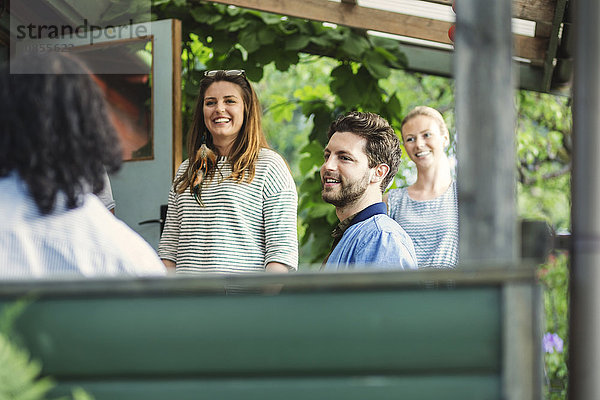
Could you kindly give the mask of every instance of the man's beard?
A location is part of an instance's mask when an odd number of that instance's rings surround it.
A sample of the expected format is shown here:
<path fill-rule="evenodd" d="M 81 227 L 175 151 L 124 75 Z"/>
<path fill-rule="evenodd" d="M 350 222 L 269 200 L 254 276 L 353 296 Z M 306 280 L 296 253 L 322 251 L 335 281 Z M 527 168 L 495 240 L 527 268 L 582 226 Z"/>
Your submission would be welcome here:
<path fill-rule="evenodd" d="M 322 190 L 322 197 L 324 201 L 333 205 L 337 208 L 342 208 L 352 204 L 364 194 L 368 187 L 370 179 L 369 172 L 367 171 L 364 176 L 360 179 L 345 183 L 340 177 L 341 190 L 337 191 L 332 190 L 328 191 L 324 188 Z"/>

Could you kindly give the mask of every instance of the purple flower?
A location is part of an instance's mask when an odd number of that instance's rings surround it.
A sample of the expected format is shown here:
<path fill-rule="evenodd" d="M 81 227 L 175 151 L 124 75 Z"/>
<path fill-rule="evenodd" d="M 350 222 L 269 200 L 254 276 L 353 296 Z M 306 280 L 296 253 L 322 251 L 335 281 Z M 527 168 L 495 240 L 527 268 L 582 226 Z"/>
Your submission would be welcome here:
<path fill-rule="evenodd" d="M 556 350 L 557 353 L 562 353 L 564 343 L 560 336 L 555 333 L 549 333 L 549 332 L 544 335 L 543 340 L 543 348 L 546 353 L 552 353 Z"/>

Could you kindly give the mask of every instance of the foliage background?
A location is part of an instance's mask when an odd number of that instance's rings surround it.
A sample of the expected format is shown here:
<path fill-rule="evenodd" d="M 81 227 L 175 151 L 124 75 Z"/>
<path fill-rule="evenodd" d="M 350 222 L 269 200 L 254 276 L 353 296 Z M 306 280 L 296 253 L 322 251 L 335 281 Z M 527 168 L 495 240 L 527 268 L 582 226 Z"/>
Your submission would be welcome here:
<path fill-rule="evenodd" d="M 153 0 L 154 18 L 179 18 L 183 27 L 183 110 L 184 132 L 197 94 L 199 81 L 205 69 L 244 69 L 257 90 L 264 110 L 264 128 L 270 143 L 289 163 L 300 194 L 299 215 L 300 260 L 308 269 L 312 263 L 320 263 L 331 244 L 326 239 L 337 220 L 333 207 L 321 201 L 318 169 L 322 162 L 327 126 L 338 114 L 351 110 L 371 111 L 384 116 L 398 130 L 403 115 L 416 105 L 428 105 L 442 111 L 451 133 L 450 158 L 454 161 L 456 142 L 461 140 L 454 127 L 454 85 L 451 79 L 412 73 L 403 70 L 406 61 L 397 42 L 368 35 L 358 30 L 194 0 Z M 521 219 L 545 220 L 557 233 L 570 230 L 570 171 L 572 144 L 570 99 L 526 91 L 517 91 L 515 98 L 517 117 L 516 129 L 518 185 L 518 212 Z M 546 325 L 548 330 L 559 334 L 568 349 L 567 315 L 568 303 L 568 254 L 554 252 L 539 269 L 540 282 L 545 288 Z M 566 397 L 567 372 L 565 352 L 546 354 L 546 399 L 561 399 Z M 414 165 L 404 156 L 404 161 L 392 187 L 406 186 L 415 179 Z"/>

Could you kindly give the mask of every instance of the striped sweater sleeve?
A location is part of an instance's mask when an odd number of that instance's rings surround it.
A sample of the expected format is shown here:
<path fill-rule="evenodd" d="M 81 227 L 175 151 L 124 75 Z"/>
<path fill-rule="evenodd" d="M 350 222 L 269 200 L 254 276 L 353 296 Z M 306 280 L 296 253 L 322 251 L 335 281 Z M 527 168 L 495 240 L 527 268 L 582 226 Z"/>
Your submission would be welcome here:
<path fill-rule="evenodd" d="M 290 269 L 297 270 L 298 262 L 297 217 L 297 205 L 298 199 L 294 181 L 287 166 L 281 157 L 276 154 L 269 167 L 270 171 L 265 180 L 263 194 L 264 199 L 263 208 L 263 214 L 265 226 L 265 241 L 266 247 L 265 266 L 270 262 L 277 262 L 287 265 Z"/>
<path fill-rule="evenodd" d="M 179 212 L 177 208 L 176 197 L 174 187 L 172 186 L 169 192 L 167 214 L 164 229 L 160 239 L 158 250 L 159 258 L 177 262 L 177 253 L 180 228 L 180 223 Z M 185 170 L 187 159 L 181 165 L 177 173 L 177 177 Z"/>

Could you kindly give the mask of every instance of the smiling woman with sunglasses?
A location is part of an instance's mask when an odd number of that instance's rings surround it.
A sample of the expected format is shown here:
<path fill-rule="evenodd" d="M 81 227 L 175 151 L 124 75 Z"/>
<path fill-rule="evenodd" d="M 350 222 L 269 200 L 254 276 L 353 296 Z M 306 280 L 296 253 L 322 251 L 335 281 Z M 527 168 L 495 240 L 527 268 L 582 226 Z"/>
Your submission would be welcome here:
<path fill-rule="evenodd" d="M 177 273 L 239 273 L 264 271 L 283 272 L 297 269 L 298 251 L 296 223 L 297 207 L 297 195 L 295 185 L 286 163 L 281 156 L 268 148 L 261 124 L 261 109 L 258 99 L 243 70 L 205 71 L 188 137 L 188 158 L 180 166 L 170 193 L 166 222 L 159 246 L 159 255 L 167 267 L 175 268 Z"/>

